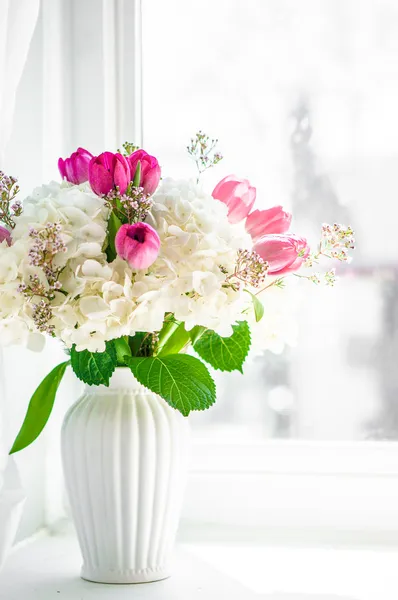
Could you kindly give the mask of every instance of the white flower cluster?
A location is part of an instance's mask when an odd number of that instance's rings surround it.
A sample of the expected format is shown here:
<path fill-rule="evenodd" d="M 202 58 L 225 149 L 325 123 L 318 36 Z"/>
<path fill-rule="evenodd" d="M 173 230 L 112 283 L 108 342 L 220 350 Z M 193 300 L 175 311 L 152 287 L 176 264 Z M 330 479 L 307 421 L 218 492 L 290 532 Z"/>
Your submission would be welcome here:
<path fill-rule="evenodd" d="M 66 251 L 56 255 L 53 261 L 61 271 L 60 279 L 62 291 L 56 292 L 51 305 L 55 335 L 65 341 L 64 335 L 79 324 L 80 318 L 78 307 L 78 289 L 85 289 L 85 282 L 80 281 L 85 263 L 94 258 L 105 264 L 105 256 L 101 250 L 106 236 L 108 212 L 102 199 L 94 195 L 87 184 L 72 186 L 66 183 L 51 182 L 34 190 L 31 196 L 24 201 L 24 213 L 15 220 L 16 226 L 12 234 L 13 243 L 9 248 L 4 241 L 0 247 L 0 342 L 4 344 L 27 342 L 29 346 L 41 347 L 40 337 L 35 326 L 33 305 L 41 298 L 26 298 L 20 291 L 20 285 L 28 285 L 35 275 L 45 288 L 47 283 L 42 267 L 31 265 L 29 254 L 33 244 L 30 234 L 32 229 L 42 231 L 48 223 L 59 223 L 61 237 L 66 246 Z"/>
<path fill-rule="evenodd" d="M 39 335 L 35 326 L 33 307 L 36 299 L 20 293 L 21 285 L 28 286 L 33 276 L 46 286 L 43 269 L 29 262 L 29 252 L 32 247 L 31 229 L 40 231 L 49 223 L 57 223 L 66 251 L 55 255 L 54 263 L 60 271 L 59 285 L 50 303 L 52 332 L 70 348 L 75 343 L 78 350 L 104 351 L 106 341 L 140 331 L 158 331 L 162 326 L 165 312 L 173 312 L 177 319 L 185 322 L 187 329 L 200 325 L 213 329 L 223 335 L 231 335 L 231 327 L 248 301 L 247 295 L 224 286 L 226 275 L 233 273 L 238 248 L 250 247 L 251 243 L 242 225 L 232 225 L 228 222 L 226 206 L 204 193 L 194 182 L 167 180 L 162 183 L 153 200 L 153 208 L 148 220 L 158 231 L 161 241 L 161 249 L 157 260 L 148 270 L 135 272 L 120 258 L 109 264 L 103 251 L 107 230 L 108 209 L 104 205 L 103 199 L 93 194 L 87 183 L 78 186 L 54 183 L 37 188 L 25 202 L 23 215 L 17 218 L 11 247 L 4 242 L 0 246 L 0 340 L 3 344 L 38 341 Z"/>

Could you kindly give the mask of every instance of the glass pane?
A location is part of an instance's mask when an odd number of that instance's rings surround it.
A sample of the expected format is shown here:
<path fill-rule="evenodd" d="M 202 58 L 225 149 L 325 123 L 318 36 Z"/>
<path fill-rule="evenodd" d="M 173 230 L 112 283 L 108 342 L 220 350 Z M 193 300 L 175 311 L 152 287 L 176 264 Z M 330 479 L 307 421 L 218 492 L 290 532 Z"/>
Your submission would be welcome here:
<path fill-rule="evenodd" d="M 220 394 L 214 410 L 194 415 L 192 422 L 201 434 L 217 439 L 292 438 L 331 440 L 398 439 L 398 329 L 398 237 L 396 233 L 398 185 L 398 4 L 393 0 L 366 1 L 362 0 L 200 0 L 143 0 L 144 148 L 160 158 L 165 174 L 178 178 L 196 174 L 185 149 L 190 137 L 199 129 L 219 138 L 224 160 L 203 178 L 209 189 L 228 172 L 247 177 L 257 188 L 257 208 L 282 204 L 294 213 L 293 231 L 315 238 L 323 221 L 350 224 L 356 232 L 357 248 L 352 264 L 340 270 L 341 280 L 331 289 L 300 282 L 295 301 L 299 344 L 277 355 L 267 351 L 246 367 L 246 374 L 216 375 Z"/>

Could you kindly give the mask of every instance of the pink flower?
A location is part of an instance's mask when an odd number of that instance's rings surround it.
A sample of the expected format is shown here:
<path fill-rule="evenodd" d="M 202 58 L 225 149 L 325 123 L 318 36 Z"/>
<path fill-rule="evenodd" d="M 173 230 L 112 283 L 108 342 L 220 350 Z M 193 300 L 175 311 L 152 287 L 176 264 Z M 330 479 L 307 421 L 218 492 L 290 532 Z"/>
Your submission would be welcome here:
<path fill-rule="evenodd" d="M 132 225 L 126 224 L 122 225 L 116 234 L 115 241 L 116 250 L 119 256 L 128 262 L 129 266 L 133 269 L 146 269 L 155 261 L 158 255 L 160 246 L 160 239 L 158 234 L 154 228 L 148 224 L 141 222 Z"/>
<path fill-rule="evenodd" d="M 84 182 L 88 180 L 88 174 L 89 164 L 93 156 L 92 154 L 83 148 L 78 148 L 69 158 L 65 159 L 59 158 L 58 163 L 58 167 L 62 178 L 76 185 Z"/>
<path fill-rule="evenodd" d="M 139 185 L 139 187 L 143 187 L 145 193 L 151 195 L 155 192 L 158 186 L 161 174 L 161 170 L 157 159 L 141 149 L 132 153 L 128 158 L 131 171 L 131 180 L 134 180 L 138 161 L 141 163 L 141 175 Z"/>
<path fill-rule="evenodd" d="M 259 254 L 261 258 L 267 261 L 269 265 L 268 274 L 280 275 L 295 271 L 299 269 L 309 254 L 310 250 L 307 240 L 291 234 L 269 234 L 258 239 L 254 246 L 253 250 Z"/>
<path fill-rule="evenodd" d="M 247 217 L 254 204 L 256 196 L 256 188 L 250 185 L 249 181 L 245 179 L 238 179 L 233 175 L 229 175 L 219 182 L 213 191 L 212 196 L 227 205 L 228 209 L 228 218 L 231 223 L 238 223 Z"/>
<path fill-rule="evenodd" d="M 0 243 L 2 243 L 5 239 L 10 247 L 11 243 L 11 236 L 10 232 L 5 228 L 6 227 L 0 226 Z"/>
<path fill-rule="evenodd" d="M 265 234 L 276 234 L 285 233 L 290 227 L 292 216 L 291 214 L 283 210 L 282 206 L 277 206 L 264 210 L 255 210 L 247 217 L 245 225 L 247 233 L 250 234 L 254 242 Z"/>
<path fill-rule="evenodd" d="M 94 158 L 93 157 L 89 165 L 88 177 L 92 190 L 98 195 L 107 195 L 114 187 L 118 186 L 120 193 L 124 194 L 131 180 L 129 164 L 124 156 L 118 153 L 114 154 L 110 152 L 105 152 Z"/>

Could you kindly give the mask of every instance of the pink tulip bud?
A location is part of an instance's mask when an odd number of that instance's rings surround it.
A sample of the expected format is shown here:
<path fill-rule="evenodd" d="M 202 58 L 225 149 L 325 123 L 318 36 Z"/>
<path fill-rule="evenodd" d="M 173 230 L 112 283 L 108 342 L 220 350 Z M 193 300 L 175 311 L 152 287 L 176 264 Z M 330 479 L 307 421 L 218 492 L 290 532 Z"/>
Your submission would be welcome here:
<path fill-rule="evenodd" d="M 98 195 L 102 196 L 107 194 L 117 186 L 121 194 L 125 193 L 131 178 L 129 165 L 125 157 L 118 153 L 114 154 L 110 152 L 105 152 L 91 159 L 89 166 L 88 177 L 92 190 Z"/>
<path fill-rule="evenodd" d="M 76 185 L 84 182 L 88 180 L 88 174 L 89 164 L 94 155 L 82 148 L 78 148 L 69 158 L 65 159 L 59 158 L 58 163 L 58 167 L 62 178 Z"/>
<path fill-rule="evenodd" d="M 0 243 L 2 243 L 5 239 L 10 247 L 11 243 L 11 236 L 10 232 L 5 228 L 6 227 L 0 226 Z"/>
<path fill-rule="evenodd" d="M 131 180 L 134 180 L 138 162 L 139 160 L 141 164 L 141 174 L 139 186 L 143 188 L 145 194 L 152 195 L 156 190 L 158 186 L 161 174 L 161 170 L 157 159 L 141 149 L 134 152 L 128 157 L 131 173 Z"/>
<path fill-rule="evenodd" d="M 261 237 L 255 244 L 253 249 L 259 256 L 269 263 L 268 274 L 280 275 L 298 270 L 310 253 L 310 249 L 307 240 L 291 234 L 272 234 Z"/>
<path fill-rule="evenodd" d="M 278 234 L 285 233 L 290 227 L 292 216 L 291 214 L 283 210 L 282 206 L 277 206 L 264 210 L 255 210 L 247 217 L 245 225 L 247 233 L 250 234 L 254 242 L 264 235 L 271 234 Z"/>
<path fill-rule="evenodd" d="M 244 179 L 238 179 L 233 175 L 229 175 L 220 181 L 214 189 L 212 195 L 215 198 L 226 204 L 228 208 L 228 218 L 230 222 L 234 224 L 239 222 L 246 218 L 254 204 L 256 196 L 256 188 L 250 185 L 249 181 Z"/>
<path fill-rule="evenodd" d="M 122 225 L 118 231 L 115 238 L 115 245 L 117 253 L 122 259 L 126 260 L 132 269 L 146 269 L 155 261 L 158 255 L 160 246 L 160 239 L 158 234 L 154 228 L 148 224 L 141 222 L 132 225 L 126 224 Z"/>

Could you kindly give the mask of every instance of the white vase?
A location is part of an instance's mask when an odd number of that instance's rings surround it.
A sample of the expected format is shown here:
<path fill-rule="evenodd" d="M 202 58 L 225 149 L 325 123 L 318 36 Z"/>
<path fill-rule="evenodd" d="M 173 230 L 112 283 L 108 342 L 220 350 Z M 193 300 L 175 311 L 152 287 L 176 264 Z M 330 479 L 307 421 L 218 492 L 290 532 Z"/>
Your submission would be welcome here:
<path fill-rule="evenodd" d="M 69 410 L 64 421 L 62 433 L 62 452 L 67 491 L 83 557 L 82 578 L 100 583 L 139 583 L 159 580 L 170 576 L 170 557 L 177 529 L 185 484 L 189 451 L 189 426 L 187 420 L 162 399 L 139 384 L 127 368 L 118 368 L 112 377 L 109 388 L 87 386 L 81 398 Z"/>

